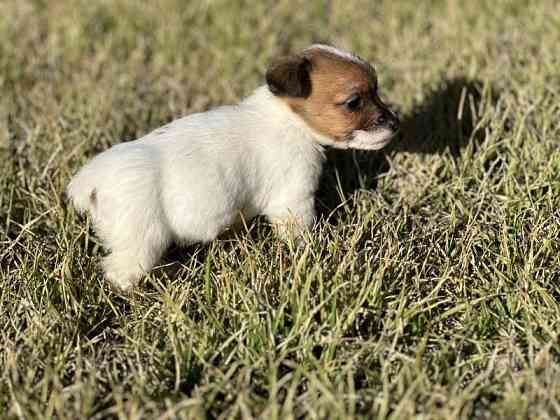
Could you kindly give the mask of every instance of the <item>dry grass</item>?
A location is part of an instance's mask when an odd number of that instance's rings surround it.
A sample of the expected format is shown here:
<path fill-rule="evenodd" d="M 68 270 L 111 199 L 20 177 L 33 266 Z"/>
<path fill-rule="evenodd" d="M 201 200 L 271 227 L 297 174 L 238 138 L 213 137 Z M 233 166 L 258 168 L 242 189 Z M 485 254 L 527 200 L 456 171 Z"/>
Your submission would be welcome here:
<path fill-rule="evenodd" d="M 556 1 L 338 1 L 162 1 L 4 0 L 0 17 L 0 413 L 2 418 L 300 418 L 557 418 L 560 414 L 560 61 L 560 4 Z M 135 296 L 126 299 L 112 294 L 100 277 L 99 259 L 103 252 L 90 227 L 67 206 L 63 192 L 71 174 L 96 153 L 120 141 L 130 140 L 175 117 L 241 98 L 262 82 L 267 61 L 279 52 L 300 48 L 315 40 L 325 40 L 353 49 L 376 64 L 388 100 L 399 105 L 406 127 L 397 144 L 383 154 L 333 153 L 317 203 L 323 217 L 308 248 L 296 250 L 277 242 L 262 221 L 252 224 L 248 233 L 201 248 L 175 250 L 168 259 L 177 262 L 175 272 L 156 271 Z"/>

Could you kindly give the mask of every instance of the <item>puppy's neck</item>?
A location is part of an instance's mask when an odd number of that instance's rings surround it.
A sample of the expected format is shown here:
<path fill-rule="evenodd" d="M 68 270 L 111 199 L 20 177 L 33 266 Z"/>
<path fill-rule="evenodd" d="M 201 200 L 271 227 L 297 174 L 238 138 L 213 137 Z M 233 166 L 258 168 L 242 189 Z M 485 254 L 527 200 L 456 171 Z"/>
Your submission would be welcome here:
<path fill-rule="evenodd" d="M 308 140 L 313 142 L 314 146 L 318 147 L 322 149 L 327 146 L 331 146 L 335 143 L 334 140 L 318 132 L 307 124 L 300 116 L 296 114 L 284 100 L 277 97 L 272 93 L 267 85 L 263 85 L 255 90 L 252 95 L 243 100 L 240 104 L 253 108 L 254 112 L 258 112 L 265 118 L 279 122 L 280 124 L 292 126 L 298 129 L 306 137 L 300 141 Z"/>

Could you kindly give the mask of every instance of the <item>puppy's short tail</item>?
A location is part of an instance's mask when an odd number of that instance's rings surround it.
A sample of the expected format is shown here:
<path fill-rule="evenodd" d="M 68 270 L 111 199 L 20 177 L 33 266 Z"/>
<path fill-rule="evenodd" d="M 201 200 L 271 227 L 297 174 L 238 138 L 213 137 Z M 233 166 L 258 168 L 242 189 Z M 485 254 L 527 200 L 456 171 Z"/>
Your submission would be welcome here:
<path fill-rule="evenodd" d="M 84 168 L 73 177 L 67 188 L 67 194 L 77 211 L 81 213 L 88 211 L 93 214 L 97 205 L 97 190 L 95 186 L 95 177 L 92 177 L 85 168 Z"/>

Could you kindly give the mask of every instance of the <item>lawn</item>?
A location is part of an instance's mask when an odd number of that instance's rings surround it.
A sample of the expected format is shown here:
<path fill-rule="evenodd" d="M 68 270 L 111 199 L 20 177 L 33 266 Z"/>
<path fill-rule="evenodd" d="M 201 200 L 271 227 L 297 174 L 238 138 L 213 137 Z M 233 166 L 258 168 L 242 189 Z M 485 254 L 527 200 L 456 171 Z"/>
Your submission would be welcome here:
<path fill-rule="evenodd" d="M 559 418 L 560 412 L 560 1 L 442 0 L 433 1 L 307 0 L 248 1 L 2 0 L 0 18 L 0 418 L 29 419 L 318 418 L 441 419 L 468 418 Z M 105 252 L 86 218 L 77 216 L 63 193 L 70 178 L 90 157 L 114 144 L 133 139 L 179 116 L 239 100 L 263 82 L 267 63 L 277 55 L 302 48 L 315 41 L 324 41 L 353 50 L 376 65 L 383 96 L 400 111 L 404 129 L 391 147 L 381 152 L 331 151 L 316 203 L 321 217 L 306 246 L 299 249 L 276 239 L 264 220 L 256 220 L 243 232 L 205 246 L 170 250 L 165 266 L 151 273 L 131 297 L 114 294 L 103 279 L 99 262 Z"/>

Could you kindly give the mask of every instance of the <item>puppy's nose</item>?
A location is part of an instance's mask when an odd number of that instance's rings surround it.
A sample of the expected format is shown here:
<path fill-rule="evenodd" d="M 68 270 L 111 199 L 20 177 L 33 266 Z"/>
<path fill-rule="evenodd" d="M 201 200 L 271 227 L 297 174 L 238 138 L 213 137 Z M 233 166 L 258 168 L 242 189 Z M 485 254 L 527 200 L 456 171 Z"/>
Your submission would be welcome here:
<path fill-rule="evenodd" d="M 398 130 L 400 125 L 400 121 L 397 113 L 390 111 L 391 115 L 391 116 L 389 119 L 388 125 L 391 130 L 396 131 Z"/>
<path fill-rule="evenodd" d="M 376 121 L 376 125 L 385 125 L 390 129 L 394 131 L 398 130 L 400 123 L 399 119 L 397 114 L 389 109 L 382 112 L 378 117 Z"/>

